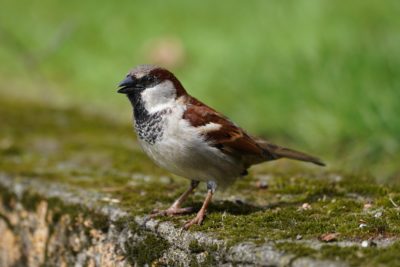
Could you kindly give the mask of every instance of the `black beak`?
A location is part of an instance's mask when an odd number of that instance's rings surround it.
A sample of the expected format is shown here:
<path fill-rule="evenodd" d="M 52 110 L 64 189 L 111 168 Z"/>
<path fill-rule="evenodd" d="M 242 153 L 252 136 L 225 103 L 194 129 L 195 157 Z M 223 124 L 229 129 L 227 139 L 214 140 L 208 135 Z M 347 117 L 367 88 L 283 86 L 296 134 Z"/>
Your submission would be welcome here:
<path fill-rule="evenodd" d="M 127 94 L 134 91 L 135 89 L 135 83 L 136 83 L 134 78 L 130 75 L 128 75 L 123 81 L 118 84 L 119 90 L 116 92 L 120 93 Z"/>

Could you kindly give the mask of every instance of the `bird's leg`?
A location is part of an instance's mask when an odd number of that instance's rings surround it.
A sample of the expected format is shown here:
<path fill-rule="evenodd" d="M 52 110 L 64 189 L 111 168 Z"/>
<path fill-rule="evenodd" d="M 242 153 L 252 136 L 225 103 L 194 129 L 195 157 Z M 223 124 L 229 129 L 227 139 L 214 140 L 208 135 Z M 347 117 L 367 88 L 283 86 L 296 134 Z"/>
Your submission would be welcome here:
<path fill-rule="evenodd" d="M 163 216 L 170 216 L 182 214 L 191 212 L 193 208 L 189 207 L 185 208 L 180 208 L 183 203 L 199 184 L 199 181 L 192 180 L 189 188 L 177 199 L 175 201 L 168 209 L 159 211 L 160 210 L 154 210 L 150 217 Z"/>
<path fill-rule="evenodd" d="M 198 212 L 196 216 L 191 220 L 185 223 L 186 224 L 182 227 L 187 230 L 188 229 L 194 224 L 196 224 L 200 225 L 204 219 L 208 206 L 210 203 L 212 199 L 212 197 L 215 191 L 217 186 L 215 182 L 213 181 L 208 181 L 207 184 L 207 191 L 208 189 L 207 195 L 200 210 Z"/>

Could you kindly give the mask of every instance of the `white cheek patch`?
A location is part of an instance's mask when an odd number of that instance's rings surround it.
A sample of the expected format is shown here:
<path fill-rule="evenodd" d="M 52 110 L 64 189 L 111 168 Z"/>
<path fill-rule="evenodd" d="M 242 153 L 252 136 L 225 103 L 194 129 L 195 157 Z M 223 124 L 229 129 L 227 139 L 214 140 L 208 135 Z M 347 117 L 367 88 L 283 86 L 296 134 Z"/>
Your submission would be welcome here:
<path fill-rule="evenodd" d="M 176 91 L 172 82 L 170 81 L 165 81 L 153 87 L 145 89 L 141 94 L 145 107 L 149 113 L 157 112 L 166 108 L 170 107 L 174 104 L 176 97 Z"/>

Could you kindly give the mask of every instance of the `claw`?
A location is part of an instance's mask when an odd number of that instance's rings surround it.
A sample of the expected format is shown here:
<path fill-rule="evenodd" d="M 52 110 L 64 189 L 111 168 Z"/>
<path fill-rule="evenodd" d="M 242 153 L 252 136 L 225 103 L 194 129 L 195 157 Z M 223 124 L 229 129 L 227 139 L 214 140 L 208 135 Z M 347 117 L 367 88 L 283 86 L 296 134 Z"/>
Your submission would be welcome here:
<path fill-rule="evenodd" d="M 150 218 L 154 218 L 160 216 L 175 216 L 184 214 L 192 212 L 193 208 L 192 207 L 180 208 L 175 207 L 171 207 L 166 210 L 160 210 L 156 209 L 152 211 L 152 212 L 149 216 Z"/>
<path fill-rule="evenodd" d="M 199 212 L 193 219 L 185 223 L 183 227 L 184 230 L 188 230 L 191 226 L 195 224 L 200 225 L 203 221 L 205 217 L 205 213 L 201 212 Z"/>

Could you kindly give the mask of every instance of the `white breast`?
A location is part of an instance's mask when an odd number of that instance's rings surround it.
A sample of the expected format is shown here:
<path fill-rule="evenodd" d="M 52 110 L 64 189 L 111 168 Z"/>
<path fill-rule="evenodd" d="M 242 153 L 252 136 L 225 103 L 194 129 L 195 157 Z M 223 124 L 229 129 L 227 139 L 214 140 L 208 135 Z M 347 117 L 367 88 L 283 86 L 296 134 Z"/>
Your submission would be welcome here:
<path fill-rule="evenodd" d="M 164 113 L 163 125 L 163 137 L 153 145 L 149 144 L 144 141 L 139 141 L 146 154 L 156 162 L 160 166 L 177 175 L 194 180 L 205 181 L 215 180 L 219 185 L 225 186 L 229 184 L 235 180 L 243 170 L 242 164 L 233 158 L 223 153 L 218 149 L 209 145 L 204 139 L 201 133 L 210 129 L 219 129 L 220 125 L 212 123 L 197 128 L 190 125 L 188 121 L 183 119 L 182 117 L 186 107 L 178 101 L 168 104 L 168 112 Z"/>

